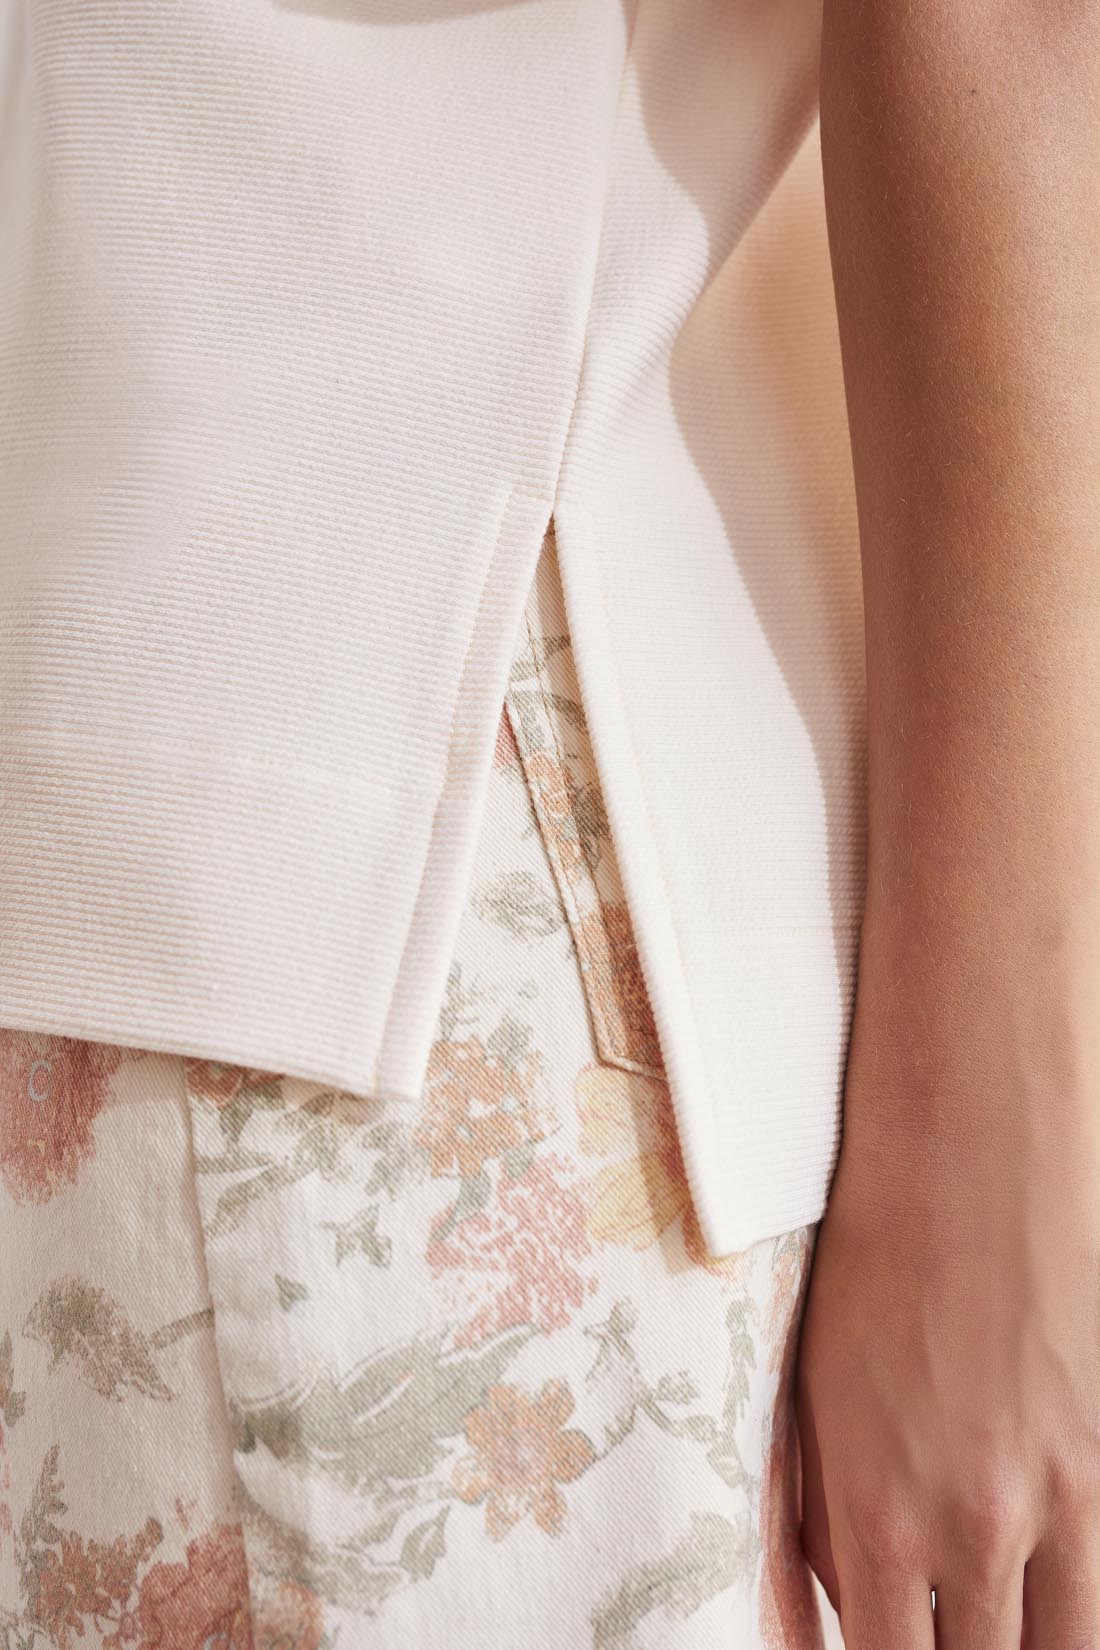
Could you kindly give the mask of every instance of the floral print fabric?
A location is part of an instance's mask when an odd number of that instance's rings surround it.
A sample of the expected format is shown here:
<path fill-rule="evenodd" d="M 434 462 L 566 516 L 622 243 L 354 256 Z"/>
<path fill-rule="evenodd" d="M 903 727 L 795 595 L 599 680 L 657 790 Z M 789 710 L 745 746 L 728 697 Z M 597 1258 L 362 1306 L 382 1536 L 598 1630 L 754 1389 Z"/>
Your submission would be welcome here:
<path fill-rule="evenodd" d="M 500 731 L 476 872 L 423 1094 L 417 1106 L 344 1093 L 270 1072 L 5 1030 L 0 1042 L 0 1650 L 383 1650 L 412 1644 L 423 1650 L 822 1650 L 822 1625 L 797 1540 L 798 1465 L 791 1409 L 792 1362 L 813 1231 L 804 1229 L 721 1259 L 706 1254 L 688 1196 L 658 1050 L 573 675 L 550 536 L 539 566 Z"/>

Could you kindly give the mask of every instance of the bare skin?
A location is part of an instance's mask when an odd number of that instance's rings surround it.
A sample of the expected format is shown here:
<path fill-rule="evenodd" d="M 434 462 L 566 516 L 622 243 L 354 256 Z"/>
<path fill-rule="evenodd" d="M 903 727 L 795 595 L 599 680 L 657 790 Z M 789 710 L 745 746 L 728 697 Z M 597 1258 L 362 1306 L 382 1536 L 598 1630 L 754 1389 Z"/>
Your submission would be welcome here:
<path fill-rule="evenodd" d="M 824 0 L 822 132 L 826 193 L 860 515 L 870 704 L 869 880 L 846 1095 L 844 1143 L 811 1281 L 800 1362 L 799 1417 L 804 1453 L 804 1548 L 839 1611 L 847 1650 L 1091 1650 L 1100 1644 L 1100 5 L 1072 0 Z"/>

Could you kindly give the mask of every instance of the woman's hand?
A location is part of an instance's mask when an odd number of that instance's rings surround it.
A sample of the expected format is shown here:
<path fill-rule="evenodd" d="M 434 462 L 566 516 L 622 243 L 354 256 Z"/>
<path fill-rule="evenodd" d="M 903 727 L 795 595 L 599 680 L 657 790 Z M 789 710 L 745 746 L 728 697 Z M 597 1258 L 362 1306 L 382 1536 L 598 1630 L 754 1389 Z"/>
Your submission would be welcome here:
<path fill-rule="evenodd" d="M 994 947 L 900 944 L 867 932 L 848 1084 L 848 1132 L 812 1275 L 801 1351 L 799 1413 L 804 1468 L 803 1547 L 840 1616 L 848 1650 L 1087 1650 L 1100 1644 L 1100 1000 L 1100 957 L 1087 958 L 1047 920 L 1038 925 L 1026 950 L 1004 931 Z"/>

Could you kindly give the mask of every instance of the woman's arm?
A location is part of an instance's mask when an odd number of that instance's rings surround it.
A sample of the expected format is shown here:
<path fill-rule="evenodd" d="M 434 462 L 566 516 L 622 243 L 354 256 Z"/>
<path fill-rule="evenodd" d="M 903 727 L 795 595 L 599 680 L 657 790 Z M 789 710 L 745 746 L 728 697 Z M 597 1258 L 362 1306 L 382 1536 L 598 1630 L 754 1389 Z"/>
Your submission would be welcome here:
<path fill-rule="evenodd" d="M 825 0 L 821 120 L 826 192 L 858 497 L 865 591 L 870 718 L 869 879 L 840 1161 L 812 1278 L 799 1379 L 807 1551 L 839 1607 L 848 1650 L 1019 1650 L 1061 1650 L 1100 1643 L 1100 6 L 1085 0 Z"/>

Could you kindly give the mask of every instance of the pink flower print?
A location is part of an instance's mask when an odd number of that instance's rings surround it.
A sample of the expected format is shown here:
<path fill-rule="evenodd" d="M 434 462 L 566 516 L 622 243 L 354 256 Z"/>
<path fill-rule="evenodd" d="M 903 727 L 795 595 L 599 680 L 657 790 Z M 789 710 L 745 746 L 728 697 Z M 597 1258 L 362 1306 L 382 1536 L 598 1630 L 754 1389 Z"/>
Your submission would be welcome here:
<path fill-rule="evenodd" d="M 15 1200 L 46 1203 L 63 1183 L 75 1183 L 81 1166 L 95 1156 L 93 1123 L 106 1102 L 110 1081 L 122 1062 L 125 1051 L 115 1046 L 44 1034 L 7 1030 L 0 1031 L 0 1174 Z"/>

